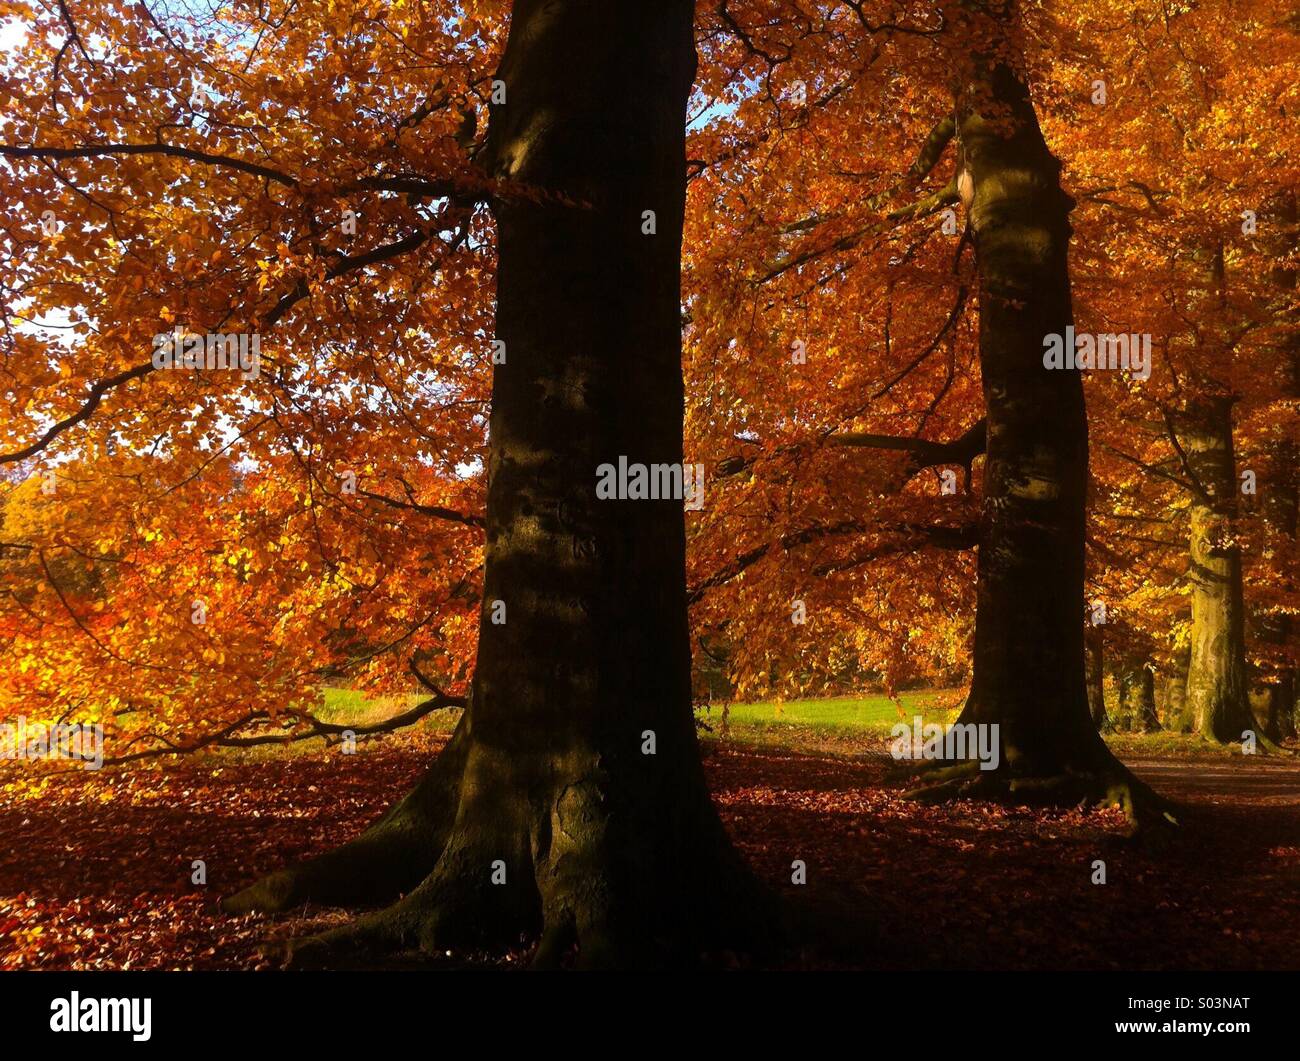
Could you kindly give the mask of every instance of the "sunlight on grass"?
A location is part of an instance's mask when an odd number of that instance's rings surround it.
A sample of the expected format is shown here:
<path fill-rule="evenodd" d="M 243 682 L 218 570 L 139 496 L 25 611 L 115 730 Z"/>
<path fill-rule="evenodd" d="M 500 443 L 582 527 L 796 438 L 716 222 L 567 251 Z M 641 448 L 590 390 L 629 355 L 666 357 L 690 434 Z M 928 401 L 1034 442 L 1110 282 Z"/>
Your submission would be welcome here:
<path fill-rule="evenodd" d="M 695 708 L 703 739 L 829 752 L 854 753 L 887 751 L 891 729 L 901 722 L 910 725 L 916 716 L 928 723 L 948 724 L 956 721 L 962 702 L 961 690 L 944 689 L 901 692 L 897 703 L 881 694 L 746 703 Z M 324 687 L 318 717 L 323 721 L 341 725 L 367 726 L 381 722 L 413 707 L 423 698 L 417 693 L 369 696 L 359 689 Z M 1108 733 L 1104 737 L 1117 754 L 1128 757 L 1229 757 L 1240 754 L 1239 747 L 1212 745 L 1195 736 L 1163 732 L 1152 734 Z M 416 725 L 378 739 L 401 739 L 403 733 L 450 734 L 459 719 L 460 711 L 442 710 L 425 717 Z M 320 748 L 322 743 L 314 740 L 294 745 L 269 746 L 244 752 L 240 758 L 272 758 Z"/>
<path fill-rule="evenodd" d="M 956 690 L 923 690 L 900 693 L 898 704 L 882 694 L 736 704 L 697 709 L 696 716 L 704 728 L 706 738 L 735 740 L 748 743 L 858 752 L 883 749 L 893 727 L 902 721 L 909 725 L 919 714 L 925 722 L 948 723 L 957 717 L 961 700 Z"/>
<path fill-rule="evenodd" d="M 955 717 L 958 704 L 953 690 L 925 690 L 901 693 L 898 704 L 881 694 L 785 701 L 773 701 L 730 705 L 726 713 L 728 726 L 778 727 L 787 726 L 830 728 L 878 729 L 885 733 L 900 721 L 910 722 L 918 714 L 926 721 L 946 722 Z M 715 706 L 710 709 L 699 709 L 696 714 L 711 725 L 722 722 L 723 707 Z"/>
<path fill-rule="evenodd" d="M 323 705 L 317 716 L 323 721 L 338 724 L 364 726 L 382 722 L 417 705 L 426 697 L 415 693 L 369 696 L 359 689 L 328 687 L 323 688 Z M 436 732 L 451 732 L 461 712 L 452 710 L 439 710 L 428 715 L 417 724 L 420 728 Z"/>

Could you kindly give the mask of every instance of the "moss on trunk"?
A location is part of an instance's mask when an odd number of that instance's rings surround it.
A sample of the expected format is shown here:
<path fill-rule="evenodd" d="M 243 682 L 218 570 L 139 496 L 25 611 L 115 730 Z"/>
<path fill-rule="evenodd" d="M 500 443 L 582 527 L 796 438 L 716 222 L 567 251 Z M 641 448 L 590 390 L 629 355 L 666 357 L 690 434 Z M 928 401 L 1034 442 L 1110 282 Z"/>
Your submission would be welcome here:
<path fill-rule="evenodd" d="M 1120 674 L 1119 689 L 1119 714 L 1128 729 L 1135 732 L 1154 732 L 1162 729 L 1156 709 L 1154 671 L 1144 659 L 1127 660 Z"/>
<path fill-rule="evenodd" d="M 1192 586 L 1191 648 L 1187 684 L 1187 706 L 1202 737 L 1223 743 L 1241 742 L 1244 732 L 1256 730 L 1250 705 L 1245 660 L 1245 616 L 1241 552 L 1235 541 L 1238 488 L 1233 451 L 1231 396 L 1209 395 L 1191 400 L 1176 418 L 1176 431 L 1195 484 L 1189 515 L 1190 537 L 1189 579 Z"/>

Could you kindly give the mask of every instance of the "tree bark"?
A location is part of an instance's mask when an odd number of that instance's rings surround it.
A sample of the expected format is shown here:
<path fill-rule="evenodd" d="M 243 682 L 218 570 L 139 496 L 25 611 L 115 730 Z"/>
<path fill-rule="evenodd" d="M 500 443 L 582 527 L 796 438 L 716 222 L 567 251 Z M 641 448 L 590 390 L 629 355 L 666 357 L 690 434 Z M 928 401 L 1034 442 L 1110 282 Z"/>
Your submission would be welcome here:
<path fill-rule="evenodd" d="M 1145 660 L 1131 660 L 1126 662 L 1120 676 L 1120 714 L 1128 730 L 1136 732 L 1156 732 L 1161 728 L 1156 709 L 1155 697 L 1154 672 Z"/>
<path fill-rule="evenodd" d="M 1223 743 L 1241 742 L 1244 732 L 1256 729 L 1250 705 L 1245 658 L 1245 617 L 1241 553 L 1233 539 L 1233 520 L 1237 513 L 1238 484 L 1235 470 L 1231 416 L 1232 398 L 1224 395 L 1207 395 L 1191 400 L 1176 418 L 1176 432 L 1195 483 L 1190 510 L 1190 578 L 1192 586 L 1192 628 L 1186 704 L 1202 737 Z"/>
<path fill-rule="evenodd" d="M 487 152 L 490 172 L 513 187 L 494 202 L 499 231 L 497 337 L 506 343 L 506 363 L 495 367 L 490 431 L 485 578 L 477 665 L 469 707 L 451 745 L 419 788 L 392 813 L 419 822 L 400 832 L 409 856 L 385 883 L 390 894 L 417 885 L 397 904 L 298 950 L 333 956 L 343 947 L 502 945 L 539 935 L 538 964 L 633 965 L 688 961 L 712 940 L 732 939 L 737 917 L 757 904 L 734 899 L 749 881 L 710 803 L 698 755 L 691 705 L 683 500 L 598 500 L 597 468 L 604 463 L 682 464 L 684 411 L 680 341 L 680 250 L 685 201 L 685 107 L 694 75 L 693 5 L 687 0 L 517 0 L 500 73 L 507 102 L 492 109 Z M 355 899 L 336 858 L 326 857 L 324 874 L 307 866 L 298 883 L 279 886 L 293 901 Z M 233 908 L 284 908 L 286 898 L 256 891 L 234 900 Z M 380 822 L 373 847 L 396 827 Z"/>
<path fill-rule="evenodd" d="M 1101 627 L 1094 627 L 1087 631 L 1085 638 L 1085 664 L 1089 712 L 1095 727 L 1100 731 L 1104 729 L 1107 721 L 1104 693 L 1104 639 Z"/>
<path fill-rule="evenodd" d="M 1296 592 L 1294 563 L 1297 533 L 1300 528 L 1300 445 L 1294 435 L 1294 418 L 1285 421 L 1278 438 L 1268 441 L 1262 478 L 1263 492 L 1261 511 L 1271 541 L 1265 547 L 1283 552 L 1292 562 L 1282 562 L 1281 591 L 1291 596 Z M 1279 741 L 1297 736 L 1295 712 L 1297 684 L 1293 661 L 1295 625 L 1289 613 L 1279 608 L 1261 616 L 1258 626 L 1259 638 L 1281 658 L 1266 684 L 1267 700 L 1265 734 L 1270 740 Z M 1273 285 L 1284 300 L 1292 296 L 1300 280 L 1300 272 L 1289 261 L 1296 244 L 1298 212 L 1296 193 L 1287 191 L 1270 206 L 1269 227 L 1281 234 L 1274 247 L 1280 264 L 1272 273 Z M 1283 333 L 1277 352 L 1276 382 L 1280 397 L 1300 399 L 1300 325 L 1292 310 L 1282 319 Z"/>
<path fill-rule="evenodd" d="M 1088 435 L 1082 384 L 1078 372 L 1044 367 L 1044 337 L 1064 332 L 1073 321 L 1068 262 L 1072 200 L 1060 186 L 1060 166 L 1043 139 L 1026 84 L 1009 64 L 1016 53 L 1009 5 L 971 3 L 966 7 L 1000 48 L 995 59 L 979 55 L 955 94 L 960 153 L 958 183 L 968 215 L 979 271 L 979 344 L 988 429 L 978 573 L 977 605 L 972 689 L 959 721 L 997 727 L 1002 759 L 996 771 L 978 771 L 974 764 L 935 773 L 944 780 L 919 792 L 980 794 L 1046 797 L 1057 803 L 1091 799 L 1124 805 L 1135 825 L 1168 820 L 1162 802 L 1110 754 L 1090 714 L 1084 663 L 1084 573 Z"/>
<path fill-rule="evenodd" d="M 1190 662 L 1190 648 L 1182 648 L 1175 651 L 1173 658 L 1173 672 L 1165 679 L 1166 707 L 1165 728 L 1177 733 L 1193 733 L 1196 720 L 1188 707 L 1187 696 L 1187 681 Z"/>

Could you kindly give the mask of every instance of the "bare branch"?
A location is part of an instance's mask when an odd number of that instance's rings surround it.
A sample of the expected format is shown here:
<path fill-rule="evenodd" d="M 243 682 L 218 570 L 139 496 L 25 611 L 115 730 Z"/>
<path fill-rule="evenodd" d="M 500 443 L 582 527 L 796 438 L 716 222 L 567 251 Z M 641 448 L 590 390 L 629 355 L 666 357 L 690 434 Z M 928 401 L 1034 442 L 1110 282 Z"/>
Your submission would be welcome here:
<path fill-rule="evenodd" d="M 23 146 L 0 144 L 0 156 L 15 158 L 67 159 L 103 157 L 118 155 L 162 155 L 187 159 L 215 166 L 229 168 L 268 179 L 289 187 L 297 188 L 300 183 L 297 179 L 270 167 L 240 159 L 167 144 L 120 144 L 116 143 L 73 147 Z"/>

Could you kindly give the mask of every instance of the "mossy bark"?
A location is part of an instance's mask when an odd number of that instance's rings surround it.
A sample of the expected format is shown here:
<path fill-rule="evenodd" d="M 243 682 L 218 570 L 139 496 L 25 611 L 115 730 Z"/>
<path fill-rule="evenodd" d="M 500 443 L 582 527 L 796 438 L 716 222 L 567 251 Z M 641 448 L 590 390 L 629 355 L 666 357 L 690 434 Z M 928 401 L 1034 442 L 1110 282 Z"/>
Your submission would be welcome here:
<path fill-rule="evenodd" d="M 687 962 L 712 943 L 741 943 L 763 911 L 710 803 L 699 760 L 691 708 L 682 500 L 598 500 L 597 468 L 604 463 L 682 464 L 684 411 L 680 351 L 680 250 L 685 201 L 685 108 L 694 73 L 693 6 L 688 0 L 517 0 L 500 73 L 507 101 L 492 110 L 486 163 L 505 189 L 494 205 L 499 233 L 497 337 L 506 343 L 506 363 L 494 368 L 486 529 L 486 565 L 477 667 L 469 707 L 451 746 L 418 789 L 355 844 L 235 898 L 232 908 L 282 909 L 291 901 L 350 901 L 359 896 L 347 876 L 370 875 L 375 856 L 394 869 L 363 892 L 366 900 L 404 898 L 296 951 L 304 961 L 336 961 L 343 950 L 505 945 L 535 937 L 538 964 L 633 965 Z"/>
<path fill-rule="evenodd" d="M 1154 672 L 1144 659 L 1127 660 L 1120 674 L 1119 687 L 1120 715 L 1128 729 L 1135 732 L 1154 732 L 1161 729 L 1156 707 Z"/>
<path fill-rule="evenodd" d="M 1241 742 L 1244 732 L 1256 730 L 1250 705 L 1245 656 L 1245 614 L 1241 552 L 1235 541 L 1234 520 L 1237 514 L 1238 483 L 1235 470 L 1230 396 L 1213 394 L 1192 399 L 1175 418 L 1176 432 L 1195 483 L 1189 514 L 1190 536 L 1189 578 L 1192 586 L 1191 650 L 1187 683 L 1187 709 L 1195 719 L 1195 729 L 1203 738 L 1223 743 Z"/>

